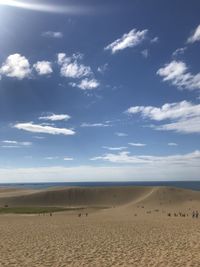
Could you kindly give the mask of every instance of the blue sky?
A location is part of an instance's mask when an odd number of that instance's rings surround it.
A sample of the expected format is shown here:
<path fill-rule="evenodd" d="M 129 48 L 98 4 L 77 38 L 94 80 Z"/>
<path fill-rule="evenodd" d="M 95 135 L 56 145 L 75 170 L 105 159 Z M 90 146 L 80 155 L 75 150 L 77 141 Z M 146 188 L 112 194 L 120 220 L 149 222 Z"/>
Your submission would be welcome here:
<path fill-rule="evenodd" d="M 60 181 L 161 180 L 198 180 L 200 171 L 200 70 L 199 65 L 200 37 L 199 1 L 149 1 L 145 0 L 123 1 L 76 1 L 51 1 L 34 1 L 0 0 L 0 178 L 0 182 Z"/>

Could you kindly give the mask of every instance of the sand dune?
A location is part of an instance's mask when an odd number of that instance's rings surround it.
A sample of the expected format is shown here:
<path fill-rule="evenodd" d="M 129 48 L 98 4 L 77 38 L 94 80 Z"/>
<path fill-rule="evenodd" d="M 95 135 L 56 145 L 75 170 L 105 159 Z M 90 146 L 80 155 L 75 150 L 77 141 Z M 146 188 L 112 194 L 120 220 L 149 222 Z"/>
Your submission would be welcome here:
<path fill-rule="evenodd" d="M 200 266 L 200 219 L 192 219 L 192 210 L 200 208 L 200 192 L 175 188 L 161 187 L 104 187 L 100 188 L 60 188 L 27 193 L 15 196 L 9 194 L 5 198 L 5 192 L 0 192 L 0 204 L 7 203 L 14 206 L 54 205 L 91 207 L 80 211 L 56 213 L 51 217 L 47 215 L 0 215 L 0 266 L 31 267 L 40 266 L 44 267 L 49 266 L 56 267 L 81 266 L 96 267 L 124 266 L 145 267 L 149 266 L 168 267 Z M 172 214 L 179 211 L 189 215 L 185 217 L 176 217 Z M 111 208 L 103 209 L 90 209 L 96 206 L 106 206 Z M 83 213 L 81 217 L 77 216 L 79 212 Z M 171 217 L 167 216 L 170 211 Z"/>
<path fill-rule="evenodd" d="M 0 205 L 5 204 L 16 206 L 65 206 L 103 206 L 110 207 L 125 204 L 144 196 L 151 190 L 151 188 L 145 187 L 72 187 L 70 188 L 55 188 L 42 191 L 31 192 L 31 191 L 24 192 L 22 191 L 17 195 L 13 196 L 8 194 L 6 198 L 5 192 L 2 198 L 0 193 Z"/>
<path fill-rule="evenodd" d="M 162 187 L 134 187 L 87 187 L 53 188 L 45 190 L 27 190 L 21 189 L 0 190 L 0 205 L 7 204 L 14 206 L 85 206 L 101 206 L 110 207 L 127 204 L 130 205 L 134 205 L 138 203 L 142 203 L 151 206 L 169 206 L 184 205 L 187 203 L 196 202 L 200 201 L 200 192 L 189 190 L 176 188 Z"/>

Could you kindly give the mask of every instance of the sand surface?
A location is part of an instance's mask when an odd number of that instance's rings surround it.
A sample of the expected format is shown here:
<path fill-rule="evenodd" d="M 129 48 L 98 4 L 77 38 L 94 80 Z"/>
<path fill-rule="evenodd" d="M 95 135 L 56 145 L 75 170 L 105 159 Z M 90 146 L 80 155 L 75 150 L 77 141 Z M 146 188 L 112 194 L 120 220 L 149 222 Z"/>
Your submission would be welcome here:
<path fill-rule="evenodd" d="M 192 219 L 192 211 L 200 208 L 200 193 L 188 190 L 165 188 L 145 188 L 142 192 L 142 187 L 137 190 L 133 187 L 132 191 L 133 195 L 131 200 L 129 194 L 126 199 L 123 193 L 120 196 L 120 191 L 110 190 L 108 196 L 115 191 L 115 205 L 113 205 L 113 200 L 110 196 L 106 200 L 97 200 L 91 203 L 91 207 L 81 212 L 82 216 L 78 218 L 78 212 L 74 211 L 58 213 L 54 213 L 52 217 L 48 215 L 0 215 L 0 266 L 49 266 L 53 267 L 76 266 L 156 266 L 160 267 L 171 266 L 200 266 L 200 219 Z M 107 204 L 111 208 L 103 209 L 95 209 L 94 206 L 100 203 Z M 175 217 L 174 213 L 183 212 L 186 217 Z M 59 190 L 52 190 L 59 194 Z M 104 197 L 106 197 L 105 191 L 100 191 L 104 193 Z M 132 190 L 129 188 L 126 194 Z M 83 200 L 82 192 L 80 198 Z M 35 197 L 39 197 L 36 192 Z M 87 211 L 88 216 L 84 215 Z M 69 190 L 64 189 L 66 193 Z M 33 195 L 30 200 L 33 201 Z M 171 214 L 170 218 L 167 213 Z M 96 194 L 98 199 L 98 191 Z"/>

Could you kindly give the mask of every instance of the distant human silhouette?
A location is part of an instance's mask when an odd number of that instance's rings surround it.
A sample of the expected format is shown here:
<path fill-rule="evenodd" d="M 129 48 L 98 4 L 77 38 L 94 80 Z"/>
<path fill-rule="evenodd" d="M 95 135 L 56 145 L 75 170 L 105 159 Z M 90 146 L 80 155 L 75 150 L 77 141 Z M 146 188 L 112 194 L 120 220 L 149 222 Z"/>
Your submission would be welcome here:
<path fill-rule="evenodd" d="M 198 218 L 199 214 L 199 212 L 197 210 L 195 216 L 196 214 L 196 218 Z"/>

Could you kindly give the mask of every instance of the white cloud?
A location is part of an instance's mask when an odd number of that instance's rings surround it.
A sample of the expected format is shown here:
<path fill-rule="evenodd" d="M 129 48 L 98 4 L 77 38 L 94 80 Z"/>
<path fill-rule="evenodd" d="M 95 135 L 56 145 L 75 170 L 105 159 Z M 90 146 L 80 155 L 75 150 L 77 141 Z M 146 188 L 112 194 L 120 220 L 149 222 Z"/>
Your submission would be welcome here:
<path fill-rule="evenodd" d="M 18 123 L 14 125 L 14 128 L 18 128 L 17 129 L 26 131 L 36 133 L 42 133 L 56 135 L 61 135 L 59 134 L 66 135 L 74 135 L 75 133 L 76 132 L 71 129 L 64 128 L 60 128 L 49 126 L 45 126 L 38 124 L 33 124 L 32 122 L 29 122 L 25 123 Z"/>
<path fill-rule="evenodd" d="M 71 83 L 69 84 L 73 87 L 77 87 L 81 89 L 82 90 L 92 90 L 97 88 L 98 86 L 99 88 L 100 83 L 95 79 L 90 79 L 86 78 L 80 81 L 82 82 L 79 83 Z"/>
<path fill-rule="evenodd" d="M 2 141 L 3 143 L 10 144 L 17 144 L 18 142 L 17 141 L 9 140 L 6 140 Z"/>
<path fill-rule="evenodd" d="M 44 158 L 46 160 L 55 160 L 59 158 L 56 156 L 49 156 Z"/>
<path fill-rule="evenodd" d="M 37 62 L 33 65 L 33 66 L 39 75 L 47 75 L 52 73 L 53 72 L 52 67 L 52 66 L 51 62 L 47 61 L 39 61 Z"/>
<path fill-rule="evenodd" d="M 130 152 L 126 151 L 120 152 L 116 154 L 109 153 L 102 156 L 95 157 L 90 160 L 99 160 L 108 161 L 113 163 L 122 164 L 151 164 L 155 166 L 157 163 L 157 168 L 158 166 L 159 168 L 160 164 L 169 165 L 174 165 L 178 164 L 183 165 L 198 164 L 200 167 L 200 150 L 199 152 L 198 150 L 191 153 L 180 155 L 159 156 L 145 155 L 130 155 Z"/>
<path fill-rule="evenodd" d="M 146 144 L 142 143 L 131 143 L 133 142 L 127 144 L 131 145 L 129 146 L 142 147 L 146 146 Z"/>
<path fill-rule="evenodd" d="M 63 33 L 61 32 L 47 31 L 45 32 L 44 33 L 43 31 L 42 36 L 50 38 L 54 38 L 58 39 L 63 38 Z"/>
<path fill-rule="evenodd" d="M 150 106 L 140 106 L 130 107 L 126 112 L 129 114 L 134 114 L 141 113 L 144 118 L 148 118 L 156 121 L 171 120 L 172 122 L 162 125 L 158 126 L 154 126 L 155 129 L 160 130 L 171 130 L 182 133 L 200 133 L 200 104 L 193 104 L 187 101 L 181 101 L 183 102 L 174 103 L 168 104 L 170 103 L 164 104 L 161 108 Z"/>
<path fill-rule="evenodd" d="M 108 69 L 108 63 L 106 63 L 103 65 L 98 67 L 97 70 L 98 72 L 102 74 L 106 72 Z"/>
<path fill-rule="evenodd" d="M 121 147 L 115 147 L 103 146 L 103 148 L 113 151 L 118 151 L 123 150 L 128 148 L 123 146 Z"/>
<path fill-rule="evenodd" d="M 130 156 L 130 152 L 126 151 L 122 151 L 124 152 L 120 152 L 117 154 L 111 154 L 113 153 L 104 154 L 104 155 L 91 158 L 92 161 L 101 160 L 110 162 L 115 163 L 125 163 L 127 164 L 132 163 L 136 164 L 137 163 L 146 163 L 146 159 L 143 159 L 143 156 L 137 157 L 139 156 Z"/>
<path fill-rule="evenodd" d="M 160 108 L 152 106 L 138 106 L 130 107 L 127 111 L 127 113 L 132 114 L 141 113 L 143 117 L 148 118 L 159 121 L 167 119 L 172 119 L 189 118 L 193 117 L 200 116 L 200 104 L 193 104 L 187 101 L 180 101 L 182 102 L 172 103 L 167 103 L 162 106 Z"/>
<path fill-rule="evenodd" d="M 58 53 L 57 56 L 57 62 L 60 66 L 61 65 L 64 63 L 68 63 L 72 60 L 71 59 L 70 57 L 67 57 L 65 53 Z"/>
<path fill-rule="evenodd" d="M 115 135 L 117 135 L 119 137 L 124 137 L 128 136 L 128 134 L 121 132 L 116 132 Z"/>
<path fill-rule="evenodd" d="M 171 142 L 167 144 L 169 145 L 167 146 L 178 146 L 178 144 L 173 142 Z"/>
<path fill-rule="evenodd" d="M 182 48 L 178 48 L 173 52 L 172 56 L 176 57 L 176 56 L 184 54 L 185 50 L 186 52 L 187 47 L 180 47 Z"/>
<path fill-rule="evenodd" d="M 200 73 L 198 73 L 194 75 L 189 72 L 188 73 L 188 68 L 184 62 L 180 61 L 176 61 L 174 60 L 158 70 L 157 73 L 159 76 L 163 77 L 163 81 L 168 81 L 172 83 L 172 84 L 176 86 L 180 89 L 190 89 L 188 90 L 200 89 Z"/>
<path fill-rule="evenodd" d="M 161 68 L 157 71 L 157 75 L 158 74 L 163 77 L 164 82 L 165 81 L 177 79 L 186 72 L 187 68 L 184 62 L 178 61 L 180 62 L 174 61 L 173 61 L 168 64 L 167 64 L 162 68 Z"/>
<path fill-rule="evenodd" d="M 136 29 L 132 29 L 129 33 L 125 33 L 122 37 L 116 40 L 112 43 L 105 47 L 105 50 L 111 50 L 112 54 L 113 54 L 121 50 L 123 50 L 127 48 L 134 47 L 140 44 L 146 37 L 148 30 L 145 29 L 145 30 L 140 31 Z"/>
<path fill-rule="evenodd" d="M 68 64 L 64 63 L 61 68 L 61 75 L 65 77 L 74 78 L 81 78 L 85 76 L 87 76 L 91 74 L 91 70 L 89 66 L 86 66 L 82 64 L 78 64 L 77 62 L 72 62 Z"/>
<path fill-rule="evenodd" d="M 13 148 L 26 147 L 30 147 L 32 144 L 32 142 L 24 141 L 6 140 L 3 140 L 2 143 L 3 143 L 2 147 L 5 148 Z"/>
<path fill-rule="evenodd" d="M 83 123 L 82 122 L 81 127 L 109 127 L 112 126 L 108 123 Z"/>
<path fill-rule="evenodd" d="M 43 116 L 39 117 L 39 120 L 44 120 L 57 121 L 68 120 L 72 117 L 66 114 L 51 114 L 47 116 Z"/>
<path fill-rule="evenodd" d="M 2 65 L 0 69 L 0 74 L 9 77 L 18 78 L 16 79 L 22 80 L 22 79 L 30 77 L 31 73 L 30 63 L 29 62 L 27 58 L 21 55 L 16 53 L 16 54 L 9 55 L 6 60 Z"/>
<path fill-rule="evenodd" d="M 67 161 L 73 161 L 75 159 L 71 157 L 66 157 L 62 160 Z"/>
<path fill-rule="evenodd" d="M 70 57 L 67 57 L 65 53 L 59 53 L 58 56 L 58 64 L 61 65 L 61 69 L 60 70 L 61 76 L 69 78 L 79 78 L 86 77 L 92 75 L 92 71 L 90 67 L 83 64 L 79 62 L 82 57 L 82 55 L 80 54 L 74 54 Z"/>
<path fill-rule="evenodd" d="M 148 49 L 143 49 L 145 50 L 141 51 L 141 53 L 144 58 L 148 58 L 149 54 L 149 53 Z"/>
<path fill-rule="evenodd" d="M 33 136 L 33 138 L 41 140 L 46 138 L 43 136 Z"/>
<path fill-rule="evenodd" d="M 200 25 L 198 25 L 193 34 L 188 38 L 187 43 L 193 43 L 197 41 L 200 41 Z"/>
<path fill-rule="evenodd" d="M 160 130 L 175 131 L 179 133 L 183 133 L 188 134 L 195 133 L 199 134 L 200 132 L 200 116 L 197 116 L 197 117 L 182 119 L 181 119 L 177 121 L 166 124 L 159 126 L 155 126 L 155 129 Z"/>
<path fill-rule="evenodd" d="M 150 42 L 153 43 L 157 43 L 159 40 L 160 39 L 156 36 L 157 37 L 152 38 Z"/>

